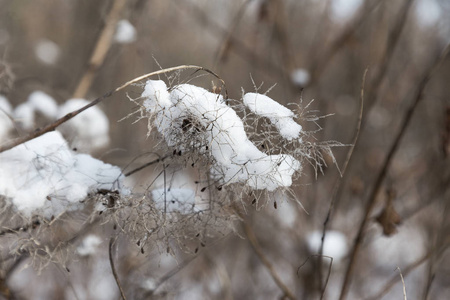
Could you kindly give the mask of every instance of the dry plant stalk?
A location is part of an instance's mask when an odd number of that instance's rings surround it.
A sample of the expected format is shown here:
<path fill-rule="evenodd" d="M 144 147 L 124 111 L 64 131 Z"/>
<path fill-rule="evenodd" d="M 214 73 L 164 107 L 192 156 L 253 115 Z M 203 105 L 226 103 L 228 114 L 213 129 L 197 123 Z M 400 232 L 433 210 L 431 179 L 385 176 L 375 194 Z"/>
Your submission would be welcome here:
<path fill-rule="evenodd" d="M 354 269 L 356 265 L 356 260 L 359 253 L 366 227 L 368 223 L 372 211 L 375 207 L 377 195 L 385 178 L 393 157 L 396 152 L 410 122 L 417 106 L 423 97 L 424 90 L 430 80 L 450 52 L 450 45 L 448 45 L 436 61 L 424 74 L 412 96 L 412 102 L 406 111 L 402 120 L 400 128 L 395 137 L 394 141 L 389 150 L 387 155 L 384 160 L 382 167 L 376 178 L 374 185 L 370 193 L 366 206 L 363 218 L 359 226 L 358 232 L 355 238 L 353 246 L 351 250 L 349 263 L 348 263 L 339 299 L 342 300 L 346 299 Z"/>
<path fill-rule="evenodd" d="M 73 98 L 84 98 L 92 84 L 94 78 L 98 70 L 103 63 L 112 43 L 115 30 L 117 24 L 119 20 L 120 15 L 124 8 L 127 0 L 115 0 L 113 3 L 111 10 L 110 10 L 105 22 L 106 23 L 98 39 L 91 57 L 87 68 L 78 84 L 73 95 Z"/>

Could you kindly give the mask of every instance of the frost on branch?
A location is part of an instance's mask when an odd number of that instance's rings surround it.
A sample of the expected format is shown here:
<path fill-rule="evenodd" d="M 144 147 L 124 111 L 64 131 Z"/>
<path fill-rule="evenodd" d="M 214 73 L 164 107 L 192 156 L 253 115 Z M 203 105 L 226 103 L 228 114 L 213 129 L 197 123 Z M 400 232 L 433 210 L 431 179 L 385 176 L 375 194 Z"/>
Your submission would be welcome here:
<path fill-rule="evenodd" d="M 248 137 L 244 129 L 245 125 L 234 109 L 227 105 L 222 95 L 214 94 L 202 88 L 188 84 L 178 85 L 169 90 L 163 81 L 150 81 L 146 83 L 142 96 L 144 100 L 143 104 L 149 117 L 154 120 L 154 124 L 168 145 L 184 152 L 189 151 L 195 151 L 202 155 L 209 157 L 211 161 L 210 171 L 213 178 L 221 185 L 226 185 L 234 183 L 241 183 L 255 190 L 262 190 L 273 191 L 278 188 L 291 186 L 294 173 L 301 171 L 301 162 L 288 154 L 267 154 L 261 151 L 257 147 Z M 266 96 L 257 94 L 252 94 L 244 96 L 250 108 L 256 112 L 266 115 L 280 131 L 281 136 L 289 140 L 300 137 L 301 132 L 301 126 L 293 121 L 293 113 L 285 107 L 275 102 Z M 256 101 L 261 99 L 264 104 L 260 106 Z"/>

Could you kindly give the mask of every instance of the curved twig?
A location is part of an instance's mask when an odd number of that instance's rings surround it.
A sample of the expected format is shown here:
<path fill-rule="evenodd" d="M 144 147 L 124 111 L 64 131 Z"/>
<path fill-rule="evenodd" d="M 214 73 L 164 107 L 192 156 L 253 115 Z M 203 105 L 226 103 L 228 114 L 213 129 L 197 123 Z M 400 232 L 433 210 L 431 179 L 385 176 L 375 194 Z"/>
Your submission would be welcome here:
<path fill-rule="evenodd" d="M 187 69 L 194 69 L 197 71 L 204 71 L 216 77 L 221 81 L 225 88 L 225 97 L 229 96 L 228 95 L 224 80 L 220 78 L 217 74 L 210 70 L 203 67 L 192 65 L 183 65 L 169 68 L 168 68 L 149 73 L 135 78 L 127 82 L 113 90 L 107 93 L 102 96 L 97 98 L 85 106 L 77 110 L 67 114 L 59 119 L 48 125 L 42 128 L 38 128 L 33 132 L 23 137 L 22 137 L 8 141 L 0 147 L 0 153 L 4 151 L 8 150 L 16 146 L 55 130 L 57 127 L 71 119 L 87 109 L 99 103 L 105 99 L 122 90 L 129 86 L 154 76 L 163 74 L 175 71 Z"/>
<path fill-rule="evenodd" d="M 122 287 L 119 280 L 114 264 L 113 257 L 113 244 L 115 240 L 112 236 L 109 243 L 109 258 L 110 264 L 114 278 L 120 291 L 121 296 L 123 300 L 125 300 L 127 299 L 125 295 Z"/>

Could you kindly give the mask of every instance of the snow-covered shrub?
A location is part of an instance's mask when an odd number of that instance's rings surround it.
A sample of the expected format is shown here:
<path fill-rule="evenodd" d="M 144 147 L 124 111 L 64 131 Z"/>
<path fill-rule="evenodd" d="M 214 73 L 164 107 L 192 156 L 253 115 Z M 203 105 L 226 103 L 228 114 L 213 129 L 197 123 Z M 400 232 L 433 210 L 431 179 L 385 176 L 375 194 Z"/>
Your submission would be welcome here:
<path fill-rule="evenodd" d="M 272 192 L 277 189 L 291 187 L 295 176 L 301 173 L 305 161 L 309 161 L 320 168 L 324 161 L 320 149 L 325 150 L 331 154 L 330 147 L 339 143 L 329 144 L 312 143 L 303 139 L 311 134 L 304 131 L 298 121 L 303 118 L 296 112 L 280 104 L 266 95 L 255 93 L 244 94 L 241 105 L 231 105 L 229 100 L 220 95 L 190 84 L 181 84 L 168 88 L 162 80 L 148 80 L 142 94 L 143 101 L 141 114 L 149 119 L 149 135 L 154 126 L 164 139 L 165 143 L 177 153 L 187 153 L 191 156 L 200 156 L 207 159 L 210 178 L 219 189 L 234 184 L 240 184 L 251 190 L 264 190 Z M 263 132 L 256 132 L 258 121 L 265 124 Z M 316 121 L 317 117 L 308 116 L 305 120 Z M 245 114 L 244 119 L 239 116 L 240 112 Z"/>

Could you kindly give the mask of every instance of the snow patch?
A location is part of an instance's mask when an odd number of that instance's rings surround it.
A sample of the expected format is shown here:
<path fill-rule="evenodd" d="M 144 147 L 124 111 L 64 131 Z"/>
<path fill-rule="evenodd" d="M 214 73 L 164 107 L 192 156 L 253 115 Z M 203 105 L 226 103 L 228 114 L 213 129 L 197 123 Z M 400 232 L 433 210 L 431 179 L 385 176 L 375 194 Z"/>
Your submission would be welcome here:
<path fill-rule="evenodd" d="M 144 98 L 144 106 L 151 117 L 154 117 L 154 124 L 163 136 L 167 144 L 172 147 L 176 146 L 180 150 L 190 149 L 194 147 L 212 156 L 215 160 L 210 171 L 222 184 L 243 183 L 254 189 L 265 189 L 271 192 L 280 187 L 289 187 L 292 183 L 292 175 L 301 169 L 301 164 L 294 157 L 284 154 L 268 155 L 260 151 L 248 138 L 244 129 L 244 124 L 234 110 L 225 103 L 223 96 L 211 93 L 202 88 L 188 84 L 176 85 L 169 93 L 165 82 L 149 80 L 146 84 L 142 97 Z M 248 96 L 250 105 L 255 102 L 250 100 L 257 98 L 268 104 L 261 107 L 261 113 L 268 114 L 267 108 L 273 112 L 270 116 L 282 135 L 288 138 L 298 137 L 302 126 L 292 124 L 293 112 L 265 96 Z M 190 131 L 203 138 L 201 145 L 196 141 L 187 140 L 184 144 L 180 144 L 180 138 L 184 137 Z M 260 110 L 260 105 L 253 105 L 256 110 Z M 284 125 L 288 125 L 293 128 L 284 129 Z"/>
<path fill-rule="evenodd" d="M 46 39 L 42 39 L 36 44 L 35 49 L 35 54 L 38 59 L 42 62 L 49 65 L 52 65 L 56 63 L 60 55 L 61 50 L 57 44 L 51 41 Z"/>
<path fill-rule="evenodd" d="M 50 132 L 30 141 L 15 147 L 0 154 L 0 194 L 9 199 L 16 209 L 26 216 L 37 214 L 48 218 L 66 211 L 75 210 L 83 208 L 83 202 L 89 192 L 95 192 L 99 189 L 116 189 L 123 179 L 120 168 L 104 163 L 85 154 L 77 154 L 69 149 L 66 142 L 59 132 Z"/>
<path fill-rule="evenodd" d="M 63 124 L 57 129 L 69 137 L 72 142 L 71 145 L 87 152 L 107 146 L 109 143 L 109 120 L 103 111 L 98 106 L 93 106 Z M 79 109 L 84 106 L 90 103 L 90 102 L 84 99 L 70 99 L 64 104 L 60 106 L 57 116 L 58 119 L 69 113 Z"/>
<path fill-rule="evenodd" d="M 120 20 L 117 24 L 116 31 L 114 37 L 115 42 L 125 44 L 131 43 L 135 41 L 136 39 L 136 30 L 134 26 L 127 20 L 123 19 L 124 20 Z"/>

